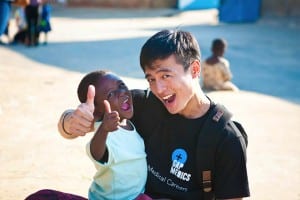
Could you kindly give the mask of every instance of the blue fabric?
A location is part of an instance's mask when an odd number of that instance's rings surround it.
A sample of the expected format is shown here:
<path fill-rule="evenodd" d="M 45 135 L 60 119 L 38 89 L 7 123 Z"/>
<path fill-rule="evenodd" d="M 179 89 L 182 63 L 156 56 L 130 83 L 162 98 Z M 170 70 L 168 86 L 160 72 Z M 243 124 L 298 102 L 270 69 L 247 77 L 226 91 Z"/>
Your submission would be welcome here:
<path fill-rule="evenodd" d="M 203 9 L 218 8 L 219 6 L 219 1 L 221 0 L 178 0 L 178 1 L 177 5 L 178 9 L 183 10 L 192 10 Z"/>
<path fill-rule="evenodd" d="M 9 1 L 0 1 L 0 37 L 3 34 L 7 26 L 10 16 L 10 12 L 11 6 Z"/>
<path fill-rule="evenodd" d="M 221 0 L 220 6 L 219 9 L 219 20 L 223 22 L 251 22 L 255 21 L 259 18 L 260 14 L 261 0 Z"/>
<path fill-rule="evenodd" d="M 41 19 L 39 25 L 39 27 L 38 28 L 40 32 L 43 32 L 47 33 L 47 32 L 51 31 L 50 19 L 51 7 L 49 4 L 44 4 L 42 7 Z"/>

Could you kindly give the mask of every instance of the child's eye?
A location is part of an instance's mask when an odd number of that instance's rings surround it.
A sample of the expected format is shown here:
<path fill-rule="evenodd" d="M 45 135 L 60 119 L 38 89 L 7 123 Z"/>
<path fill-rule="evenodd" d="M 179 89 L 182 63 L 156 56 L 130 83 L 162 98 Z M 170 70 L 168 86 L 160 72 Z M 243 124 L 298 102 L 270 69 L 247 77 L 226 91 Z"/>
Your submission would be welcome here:
<path fill-rule="evenodd" d="M 126 83 L 121 83 L 119 87 L 119 88 L 124 89 L 125 88 L 126 90 L 127 86 L 124 84 Z"/>
<path fill-rule="evenodd" d="M 107 96 L 107 99 L 109 99 L 114 96 L 114 92 L 112 91 L 113 92 L 109 92 Z"/>

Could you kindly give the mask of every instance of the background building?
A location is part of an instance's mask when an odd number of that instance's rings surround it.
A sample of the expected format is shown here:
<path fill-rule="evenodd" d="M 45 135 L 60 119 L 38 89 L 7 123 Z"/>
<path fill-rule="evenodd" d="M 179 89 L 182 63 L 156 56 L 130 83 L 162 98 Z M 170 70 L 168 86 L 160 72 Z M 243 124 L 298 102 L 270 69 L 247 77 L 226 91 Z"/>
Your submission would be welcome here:
<path fill-rule="evenodd" d="M 80 6 L 98 7 L 121 8 L 178 8 L 179 2 L 188 2 L 192 4 L 207 4 L 207 2 L 211 2 L 214 6 L 217 1 L 219 5 L 220 0 L 66 0 L 67 6 L 76 6 L 76 7 Z M 269 13 L 281 15 L 300 15 L 300 0 L 259 0 L 261 14 L 269 14 Z M 234 5 L 242 4 L 250 2 L 251 4 L 252 0 L 224 0 L 221 2 L 236 4 Z"/>

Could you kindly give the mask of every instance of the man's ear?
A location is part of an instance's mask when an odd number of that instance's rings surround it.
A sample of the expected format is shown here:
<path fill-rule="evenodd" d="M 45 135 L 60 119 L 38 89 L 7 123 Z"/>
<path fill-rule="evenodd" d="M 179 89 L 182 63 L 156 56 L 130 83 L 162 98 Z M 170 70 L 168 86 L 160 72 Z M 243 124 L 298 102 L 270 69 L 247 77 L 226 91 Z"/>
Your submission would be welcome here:
<path fill-rule="evenodd" d="M 199 78 L 200 76 L 201 69 L 201 65 L 199 60 L 194 60 L 191 65 L 191 69 L 192 77 L 195 78 Z"/>

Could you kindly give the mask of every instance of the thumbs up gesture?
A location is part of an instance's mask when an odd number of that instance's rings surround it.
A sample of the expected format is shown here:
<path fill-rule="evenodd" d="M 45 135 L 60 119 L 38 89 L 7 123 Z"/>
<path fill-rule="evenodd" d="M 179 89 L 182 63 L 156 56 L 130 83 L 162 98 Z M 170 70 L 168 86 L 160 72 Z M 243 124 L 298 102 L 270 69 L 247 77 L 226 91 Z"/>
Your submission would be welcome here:
<path fill-rule="evenodd" d="M 95 89 L 94 85 L 89 85 L 87 95 L 87 99 L 85 104 L 86 104 L 88 110 L 93 114 L 95 108 L 94 103 L 95 93 Z"/>
<path fill-rule="evenodd" d="M 94 104 L 95 92 L 95 88 L 93 85 L 89 85 L 87 95 L 87 99 L 85 103 L 81 103 L 76 109 L 76 110 L 72 112 L 69 116 L 67 116 L 64 123 L 64 127 L 66 131 L 74 136 L 83 136 L 87 133 L 94 130 L 94 117 L 93 115 L 95 107 Z"/>
<path fill-rule="evenodd" d="M 106 100 L 104 100 L 103 104 L 104 102 L 105 111 L 101 126 L 102 126 L 103 130 L 107 131 L 105 132 L 110 132 L 114 131 L 118 129 L 119 122 L 120 120 L 119 113 L 116 111 L 111 111 L 110 103 Z"/>

